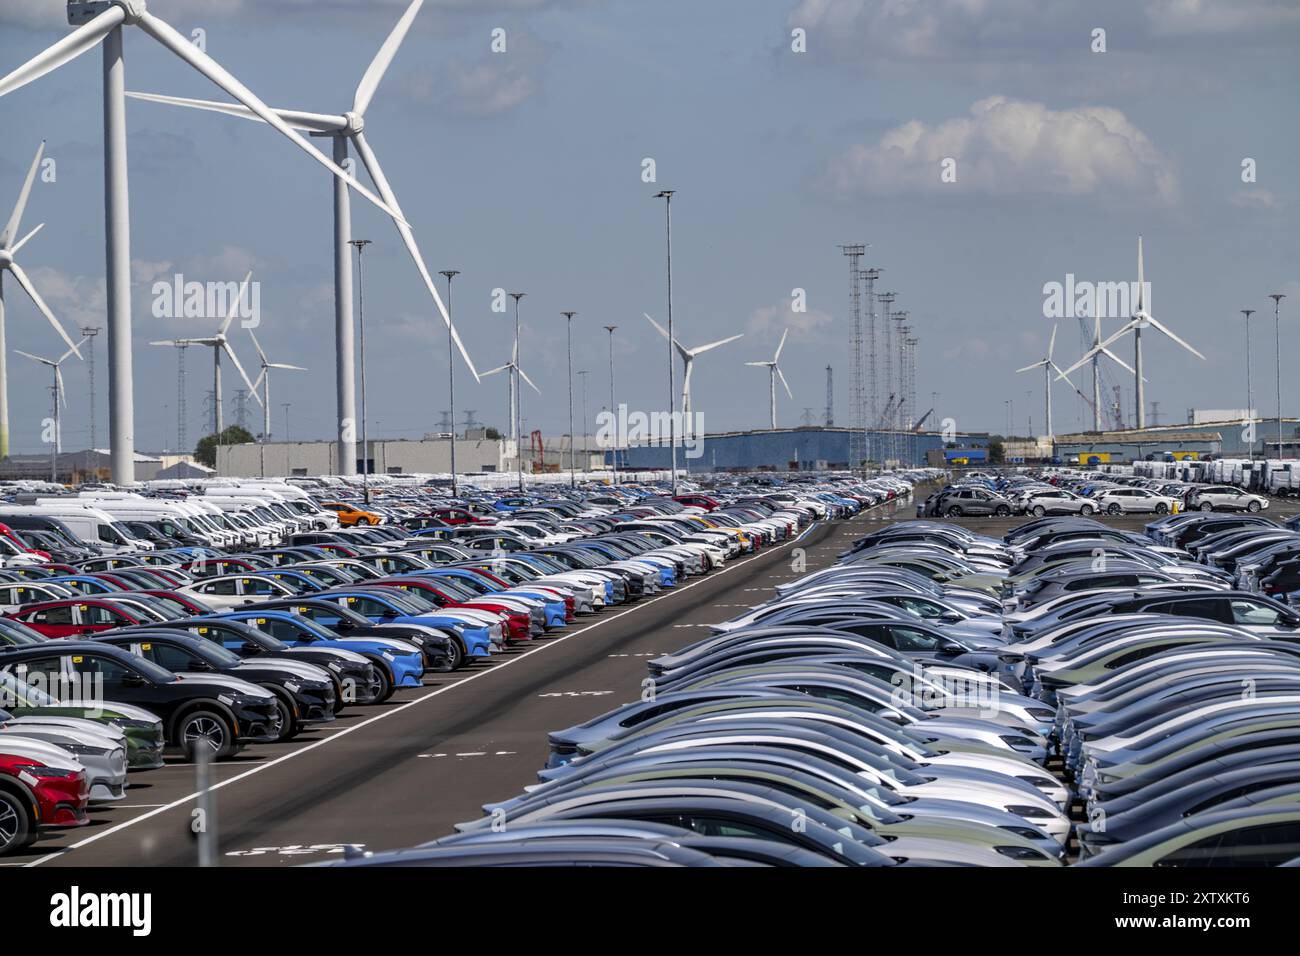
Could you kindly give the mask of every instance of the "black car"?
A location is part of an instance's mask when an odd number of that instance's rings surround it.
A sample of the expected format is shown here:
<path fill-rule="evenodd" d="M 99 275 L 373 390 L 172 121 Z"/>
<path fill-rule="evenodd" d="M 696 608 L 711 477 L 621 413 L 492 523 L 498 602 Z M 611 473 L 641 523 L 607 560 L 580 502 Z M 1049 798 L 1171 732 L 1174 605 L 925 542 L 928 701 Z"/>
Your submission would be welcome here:
<path fill-rule="evenodd" d="M 230 674 L 259 685 L 275 694 L 281 717 L 280 741 L 293 739 L 305 726 L 335 720 L 335 687 L 329 673 L 310 663 L 264 657 L 246 660 L 211 641 L 206 641 L 185 631 L 141 628 L 125 633 L 103 633 L 97 637 L 102 642 L 124 648 L 139 656 L 171 671 L 181 673 L 200 673 L 209 672 Z"/>
<path fill-rule="evenodd" d="M 334 683 L 334 713 L 338 713 L 346 704 L 370 700 L 380 692 L 380 681 L 371 662 L 360 655 L 335 649 L 288 646 L 274 637 L 246 624 L 215 617 L 196 617 L 167 623 L 162 629 L 179 632 L 184 631 L 197 638 L 211 642 L 244 659 L 266 656 L 306 662 L 326 669 Z M 146 624 L 112 630 L 113 635 L 157 632 L 159 625 Z M 344 687 L 357 689 L 355 694 L 345 692 Z"/>
<path fill-rule="evenodd" d="M 100 697 L 144 708 L 162 718 L 167 745 L 181 749 L 190 760 L 196 757 L 200 746 L 207 745 L 216 759 L 229 758 L 248 743 L 274 742 L 280 735 L 280 713 L 275 695 L 254 683 L 226 674 L 191 674 L 182 679 L 177 674 L 119 647 L 97 642 L 60 640 L 34 645 L 0 648 L 0 668 L 24 677 L 38 675 L 44 686 L 59 686 L 65 682 L 91 685 Z"/>

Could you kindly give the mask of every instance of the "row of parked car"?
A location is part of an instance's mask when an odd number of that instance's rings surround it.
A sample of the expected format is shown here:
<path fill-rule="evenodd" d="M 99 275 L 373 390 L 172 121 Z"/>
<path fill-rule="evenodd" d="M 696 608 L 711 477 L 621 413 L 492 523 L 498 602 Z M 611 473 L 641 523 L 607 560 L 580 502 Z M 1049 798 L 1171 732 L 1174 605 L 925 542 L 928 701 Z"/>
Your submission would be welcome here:
<path fill-rule="evenodd" d="M 162 767 L 167 753 L 227 759 L 249 745 L 287 741 L 336 719 L 346 707 L 378 705 L 403 688 L 421 687 L 426 673 L 455 671 L 516 644 L 571 626 L 580 616 L 643 598 L 720 567 L 728 560 L 778 544 L 817 519 L 843 517 L 907 493 L 910 482 L 890 479 L 760 487 L 735 484 L 668 497 L 658 488 L 551 489 L 513 497 L 489 518 L 477 516 L 489 495 L 473 493 L 453 501 L 438 491 L 367 502 L 337 502 L 341 509 L 364 505 L 379 521 L 286 530 L 271 546 L 246 549 L 190 545 L 106 550 L 77 535 L 72 495 L 47 508 L 55 521 L 44 549 L 27 540 L 27 531 L 9 526 L 4 535 L 27 558 L 0 570 L 0 854 L 22 848 L 49 831 L 86 824 L 86 805 L 123 800 L 132 774 Z M 477 517 L 454 524 L 435 515 L 455 511 Z M 479 533 L 491 533 L 498 545 L 483 550 Z"/>
<path fill-rule="evenodd" d="M 1235 511 L 1255 514 L 1269 507 L 1269 498 L 1231 486 L 1199 484 L 1133 476 L 1102 476 L 1056 471 L 1037 476 L 1019 474 L 1001 475 L 970 475 L 934 493 L 917 506 L 918 517 L 1020 516 L 1153 514 L 1163 515 L 1189 511 Z"/>
<path fill-rule="evenodd" d="M 1141 535 L 1077 516 L 1033 519 L 1000 539 L 928 520 L 889 524 L 857 540 L 836 565 L 779 585 L 770 600 L 715 626 L 705 639 L 651 662 L 643 699 L 550 735 L 550 757 L 535 786 L 432 844 L 340 865 L 423 865 L 579 861 L 647 865 L 1056 866 L 1078 860 L 1084 865 L 1222 866 L 1286 864 L 1300 858 L 1300 614 L 1269 597 L 1235 589 L 1227 572 L 1200 562 L 1174 540 L 1193 542 L 1193 529 L 1211 522 L 1249 525 L 1255 517 L 1193 514 L 1161 517 Z"/>

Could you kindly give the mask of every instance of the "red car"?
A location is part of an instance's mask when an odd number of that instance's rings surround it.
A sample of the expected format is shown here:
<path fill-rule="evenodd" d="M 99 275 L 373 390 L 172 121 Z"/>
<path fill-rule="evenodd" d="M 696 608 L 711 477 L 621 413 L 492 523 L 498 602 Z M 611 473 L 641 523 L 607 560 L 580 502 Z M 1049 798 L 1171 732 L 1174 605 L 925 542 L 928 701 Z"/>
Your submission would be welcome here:
<path fill-rule="evenodd" d="M 77 827 L 90 822 L 85 812 L 91 790 L 86 772 L 71 759 L 63 760 L 41 753 L 49 748 L 41 746 L 28 750 L 20 743 L 10 742 L 0 746 L 0 855 L 23 848 L 33 842 L 43 829 Z"/>
<path fill-rule="evenodd" d="M 448 525 L 485 524 L 495 523 L 493 519 L 478 516 L 465 509 L 452 507 L 436 508 L 429 512 L 429 516 L 436 518 Z"/>
<path fill-rule="evenodd" d="M 380 586 L 395 587 L 403 590 L 416 591 L 441 607 L 452 608 L 460 607 L 491 612 L 502 616 L 510 640 L 519 641 L 531 639 L 531 622 L 528 614 L 494 601 L 488 596 L 470 601 L 459 601 L 438 587 L 437 581 L 418 577 L 400 578 L 377 579 L 369 583 Z"/>
<path fill-rule="evenodd" d="M 0 523 L 0 537 L 4 537 L 22 552 L 34 555 L 49 561 L 52 557 L 48 552 L 30 547 L 22 538 L 20 535 L 4 523 Z"/>
<path fill-rule="evenodd" d="M 696 507 L 703 509 L 707 511 L 712 511 L 720 506 L 720 502 L 710 497 L 700 494 L 677 495 L 673 500 L 684 505 Z"/>
<path fill-rule="evenodd" d="M 24 623 L 46 637 L 57 638 L 90 635 L 101 631 L 138 624 L 157 623 L 154 619 L 121 605 L 106 597 L 86 597 L 46 602 L 29 606 L 7 616 Z"/>

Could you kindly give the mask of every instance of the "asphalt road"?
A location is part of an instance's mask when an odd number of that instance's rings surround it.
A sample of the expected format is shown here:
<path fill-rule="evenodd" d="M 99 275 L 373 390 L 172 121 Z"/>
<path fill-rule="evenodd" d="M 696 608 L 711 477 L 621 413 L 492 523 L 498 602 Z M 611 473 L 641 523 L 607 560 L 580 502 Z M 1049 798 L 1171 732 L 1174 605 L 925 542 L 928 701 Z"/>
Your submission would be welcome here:
<path fill-rule="evenodd" d="M 672 651 L 706 635 L 708 627 L 768 598 L 775 584 L 831 564 L 849 542 L 881 522 L 915 517 L 915 503 L 900 501 L 847 522 L 815 524 L 800 539 L 727 565 L 724 569 L 628 608 L 616 608 L 583 618 L 573 626 L 453 675 L 433 675 L 421 689 L 402 690 L 382 706 L 350 708 L 336 721 L 288 743 L 253 747 L 213 768 L 220 865 L 288 866 L 337 858 L 348 844 L 376 851 L 410 846 L 451 833 L 455 823 L 481 817 L 483 803 L 516 796 L 546 762 L 546 732 L 576 724 L 639 696 L 647 658 Z M 7 857 L 1 866 L 183 866 L 197 863 L 197 844 L 192 834 L 196 804 L 195 768 L 174 758 L 162 770 L 133 774 L 124 801 L 91 811 L 91 825 L 40 842 L 24 853 Z M 997 537 L 1029 519 L 957 519 L 953 522 Z M 1139 531 L 1149 518 L 1105 518 L 1106 523 Z"/>
<path fill-rule="evenodd" d="M 456 674 L 426 679 L 425 688 L 399 691 L 386 705 L 348 709 L 338 720 L 288 743 L 253 747 L 213 768 L 220 865 L 291 865 L 337 858 L 345 844 L 380 850 L 410 846 L 451 833 L 455 823 L 481 817 L 483 803 L 512 797 L 534 781 L 547 756 L 546 732 L 586 720 L 639 696 L 647 659 L 676 649 L 707 634 L 707 627 L 766 599 L 776 583 L 831 564 L 850 541 L 878 522 L 914 516 L 914 504 L 903 501 L 849 521 L 814 525 L 797 540 L 731 563 L 717 572 L 627 608 L 615 608 L 580 619 L 574 626 Z M 91 812 L 91 825 L 39 842 L 26 853 L 6 858 L 6 865 L 75 866 L 182 866 L 197 863 L 197 844 L 192 834 L 196 800 L 195 767 L 178 760 L 159 770 L 131 775 L 126 800 Z"/>

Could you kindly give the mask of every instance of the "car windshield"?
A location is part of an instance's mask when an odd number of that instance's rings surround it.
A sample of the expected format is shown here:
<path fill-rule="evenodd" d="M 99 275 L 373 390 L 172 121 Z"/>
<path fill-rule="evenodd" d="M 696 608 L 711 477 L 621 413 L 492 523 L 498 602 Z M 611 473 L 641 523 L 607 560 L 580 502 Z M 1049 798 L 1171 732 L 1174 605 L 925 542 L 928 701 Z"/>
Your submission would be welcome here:
<path fill-rule="evenodd" d="M 8 671 L 0 671 L 0 707 L 8 709 L 25 706 L 55 706 L 59 701 Z"/>

